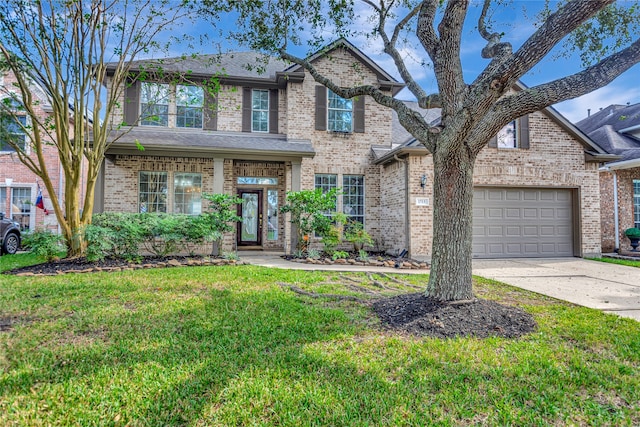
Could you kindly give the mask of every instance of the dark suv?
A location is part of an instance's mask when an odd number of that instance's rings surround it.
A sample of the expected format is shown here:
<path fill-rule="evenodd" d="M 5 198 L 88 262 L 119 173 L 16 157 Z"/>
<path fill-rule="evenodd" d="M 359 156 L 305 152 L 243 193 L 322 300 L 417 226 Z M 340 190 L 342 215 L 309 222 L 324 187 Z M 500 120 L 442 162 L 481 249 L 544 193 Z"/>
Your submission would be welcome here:
<path fill-rule="evenodd" d="M 21 238 L 19 224 L 10 219 L 4 219 L 4 213 L 0 213 L 0 254 L 15 254 L 20 246 Z"/>

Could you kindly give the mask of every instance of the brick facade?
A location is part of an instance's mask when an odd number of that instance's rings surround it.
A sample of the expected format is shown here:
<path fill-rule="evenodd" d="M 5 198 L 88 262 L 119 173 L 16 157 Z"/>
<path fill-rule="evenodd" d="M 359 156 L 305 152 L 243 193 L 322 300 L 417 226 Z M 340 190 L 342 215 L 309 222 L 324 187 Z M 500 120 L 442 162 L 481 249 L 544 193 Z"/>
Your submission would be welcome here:
<path fill-rule="evenodd" d="M 378 165 L 371 147 L 391 149 L 393 116 L 391 110 L 378 104 L 372 98 L 364 97 L 364 132 L 339 133 L 316 129 L 315 119 L 317 82 L 306 72 L 303 81 L 287 81 L 286 87 L 278 89 L 278 133 L 286 136 L 287 140 L 308 140 L 316 153 L 313 157 L 258 159 L 254 156 L 238 154 L 209 154 L 198 158 L 166 156 L 119 155 L 108 161 L 105 171 L 105 211 L 135 211 L 138 207 L 138 173 L 143 170 L 199 170 L 203 175 L 203 191 L 236 194 L 241 188 L 262 189 L 264 195 L 269 188 L 277 189 L 279 205 L 283 203 L 287 191 L 314 188 L 316 174 L 329 174 L 337 176 L 337 186 L 341 188 L 344 175 L 358 175 L 364 177 L 365 211 L 365 227 L 380 249 L 396 251 L 408 249 L 413 256 L 429 257 L 431 252 L 433 193 L 433 168 L 430 156 L 412 154 L 399 161 Z M 530 149 L 507 149 L 485 148 L 480 154 L 476 163 L 474 185 L 479 186 L 557 188 L 572 189 L 578 198 L 579 252 L 583 255 L 600 253 L 600 208 L 597 164 L 585 162 L 584 147 L 546 114 L 536 113 L 529 116 Z M 328 55 L 313 59 L 318 71 L 330 76 L 338 85 L 377 84 L 380 77 L 348 49 L 337 48 Z M 218 132 L 240 135 L 242 130 L 242 85 L 223 84 L 218 99 Z M 265 249 L 291 249 L 293 232 L 287 215 L 277 215 L 278 239 L 267 242 L 264 228 L 262 242 Z M 277 186 L 257 185 L 237 186 L 238 176 L 270 177 L 279 179 Z M 235 234 L 224 238 L 225 250 L 230 250 L 235 242 Z M 219 177 L 223 182 L 214 183 L 214 176 Z M 215 164 L 224 169 L 216 172 Z"/>
<path fill-rule="evenodd" d="M 617 179 L 618 195 L 619 241 L 621 247 L 617 249 L 627 250 L 631 249 L 629 239 L 623 234 L 626 229 L 634 227 L 633 186 L 633 180 L 640 180 L 640 168 L 616 170 Z M 613 172 L 600 171 L 600 194 L 601 216 L 602 240 L 602 248 L 603 252 L 612 252 L 616 249 L 615 244 L 614 184 L 613 179 Z"/>
<path fill-rule="evenodd" d="M 0 152 L 0 212 L 20 222 L 24 230 L 45 229 L 52 231 L 58 231 L 58 224 L 49 193 L 41 180 L 18 159 L 17 155 L 8 151 Z M 48 143 L 43 145 L 43 155 L 47 169 L 55 191 L 60 199 L 60 203 L 64 203 L 64 179 L 56 147 L 52 144 Z M 47 102 L 40 90 L 34 88 L 32 95 L 40 101 L 34 107 L 38 115 L 43 120 L 50 115 L 45 109 Z M 14 91 L 18 89 L 8 89 L 17 81 L 11 73 L 6 73 L 1 80 L 4 89 Z M 42 191 L 44 205 L 49 214 L 35 207 L 38 189 Z M 30 146 L 27 136 L 27 152 L 32 159 L 37 162 L 36 154 Z M 7 180 L 11 180 L 11 185 L 7 186 Z M 25 195 L 24 199 L 18 195 Z M 28 199 L 28 203 L 23 203 Z"/>

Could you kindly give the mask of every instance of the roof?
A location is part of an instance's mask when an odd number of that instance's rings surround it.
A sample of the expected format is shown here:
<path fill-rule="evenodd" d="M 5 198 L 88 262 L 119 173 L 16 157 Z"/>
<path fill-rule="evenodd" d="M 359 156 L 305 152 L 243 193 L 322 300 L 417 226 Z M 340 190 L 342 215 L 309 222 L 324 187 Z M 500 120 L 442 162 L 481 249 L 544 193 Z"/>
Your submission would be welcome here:
<path fill-rule="evenodd" d="M 255 52 L 227 52 L 229 53 L 209 54 L 159 59 L 145 59 L 132 62 L 132 70 L 156 68 L 169 73 L 188 73 L 193 76 L 209 76 L 217 74 L 228 76 L 254 78 L 274 79 L 277 73 L 288 67 L 290 63 L 275 57 Z M 117 63 L 113 62 L 106 65 L 108 70 L 114 69 Z"/>
<path fill-rule="evenodd" d="M 606 164 L 607 168 L 614 169 L 640 167 L 640 103 L 631 105 L 621 105 L 613 104 L 576 123 L 577 126 L 608 153 L 618 155 L 619 159 Z"/>
<path fill-rule="evenodd" d="M 404 83 L 398 82 L 392 75 L 388 73 L 359 49 L 354 45 L 344 38 L 341 38 L 322 48 L 315 53 L 306 58 L 306 61 L 313 62 L 319 58 L 324 56 L 341 47 L 345 48 L 372 71 L 376 74 L 380 82 L 384 82 L 392 86 L 397 87 L 398 91 L 404 87 Z M 292 64 L 286 71 L 294 72 L 303 70 L 299 64 Z"/>
<path fill-rule="evenodd" d="M 204 131 L 199 129 L 162 128 L 148 127 L 133 127 L 125 133 L 119 132 L 112 132 L 112 138 L 122 135 L 117 141 L 111 144 L 107 154 L 143 154 L 137 149 L 138 143 L 144 147 L 144 155 L 168 154 L 191 157 L 211 157 L 222 154 L 240 154 L 248 159 L 254 157 L 265 159 L 273 155 L 281 159 L 287 157 L 292 158 L 313 157 L 315 152 L 309 140 L 292 140 L 283 135 L 234 132 Z"/>
<path fill-rule="evenodd" d="M 394 110 L 392 127 L 393 131 L 392 142 L 392 146 L 387 148 L 377 147 L 372 149 L 376 164 L 385 163 L 394 160 L 398 155 L 411 153 L 426 155 L 428 152 L 425 147 L 421 144 L 406 131 L 399 122 L 396 112 Z M 577 127 L 570 122 L 556 110 L 551 107 L 547 107 L 540 111 L 551 119 L 583 145 L 588 161 L 607 161 L 620 158 L 614 153 L 609 153 Z M 403 101 L 407 106 L 415 111 L 419 111 L 425 117 L 429 123 L 436 123 L 440 118 L 440 109 L 432 109 L 426 110 L 418 107 L 417 102 L 407 101 Z M 528 88 L 522 83 L 518 81 L 514 88 L 516 90 L 522 90 Z M 409 139 L 403 141 L 408 135 Z"/>

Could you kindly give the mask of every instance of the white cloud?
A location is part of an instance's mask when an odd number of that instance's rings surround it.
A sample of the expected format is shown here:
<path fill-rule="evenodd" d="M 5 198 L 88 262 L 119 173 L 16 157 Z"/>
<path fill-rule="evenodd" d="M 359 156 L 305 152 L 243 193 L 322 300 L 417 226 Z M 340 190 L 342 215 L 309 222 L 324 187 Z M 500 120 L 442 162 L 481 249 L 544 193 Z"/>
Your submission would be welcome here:
<path fill-rule="evenodd" d="M 587 117 L 589 108 L 592 115 L 601 109 L 613 104 L 623 104 L 640 102 L 640 86 L 630 86 L 622 82 L 617 84 L 611 84 L 595 91 L 577 98 L 563 102 L 553 106 L 570 121 L 574 123 Z"/>

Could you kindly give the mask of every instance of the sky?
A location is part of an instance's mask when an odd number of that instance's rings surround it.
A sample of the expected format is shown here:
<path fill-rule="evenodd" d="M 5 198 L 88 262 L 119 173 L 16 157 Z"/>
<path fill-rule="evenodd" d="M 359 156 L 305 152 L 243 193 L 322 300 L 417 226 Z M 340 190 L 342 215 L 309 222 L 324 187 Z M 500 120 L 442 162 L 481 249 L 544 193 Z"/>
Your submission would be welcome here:
<path fill-rule="evenodd" d="M 557 104 L 552 106 L 574 123 L 586 117 L 589 109 L 592 114 L 612 104 L 640 103 L 640 65 L 636 65 L 610 84 L 584 96 Z M 544 4 L 544 0 L 532 1 L 515 1 L 503 8 L 493 16 L 496 24 L 492 30 L 505 33 L 502 40 L 512 43 L 514 51 L 536 30 L 534 24 L 536 15 Z M 479 10 L 472 8 L 464 28 L 461 56 L 466 82 L 470 83 L 490 61 L 481 58 L 480 52 L 485 42 L 479 35 L 475 27 Z M 581 62 L 577 55 L 566 58 L 556 57 L 562 47 L 557 47 L 536 67 L 521 79 L 527 86 L 534 86 L 581 70 Z M 248 50 L 217 36 L 217 32 L 223 33 L 228 30 L 235 30 L 233 19 L 226 19 L 215 26 L 204 21 L 188 26 L 187 30 L 196 40 L 202 33 L 209 34 L 209 42 L 199 48 L 204 53 L 213 53 L 228 49 L 233 50 Z M 416 40 L 401 48 L 409 69 L 427 92 L 435 92 L 437 87 L 435 79 L 429 66 L 420 65 L 429 57 Z M 348 39 L 384 69 L 399 79 L 395 66 L 391 58 L 382 52 L 382 42 L 359 34 Z M 355 0 L 356 10 L 353 30 L 371 30 L 371 25 L 368 20 L 368 7 L 362 2 Z M 413 99 L 412 94 L 406 89 L 397 96 L 402 99 Z M 292 52 L 303 57 L 307 50 L 300 48 Z M 178 56 L 183 53 L 177 45 L 171 54 Z M 325 38 L 331 42 L 332 34 L 328 30 Z"/>

